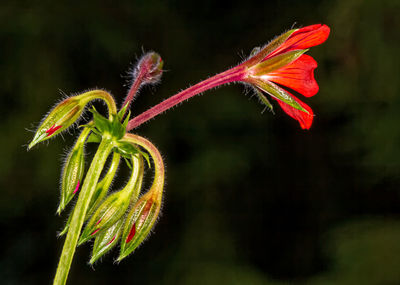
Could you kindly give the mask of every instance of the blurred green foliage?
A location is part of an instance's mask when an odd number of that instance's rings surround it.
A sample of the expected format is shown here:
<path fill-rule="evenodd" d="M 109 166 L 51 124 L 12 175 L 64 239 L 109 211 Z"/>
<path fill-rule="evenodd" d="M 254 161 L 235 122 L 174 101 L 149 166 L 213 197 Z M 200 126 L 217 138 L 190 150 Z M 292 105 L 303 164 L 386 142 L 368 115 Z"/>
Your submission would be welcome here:
<path fill-rule="evenodd" d="M 65 219 L 54 216 L 57 206 L 63 149 L 72 146 L 73 136 L 67 134 L 26 153 L 26 146 L 41 118 L 61 96 L 59 90 L 71 94 L 97 87 L 108 89 L 121 103 L 127 88 L 123 84 L 129 79 L 124 71 L 146 50 L 156 50 L 163 57 L 167 71 L 160 85 L 153 89 L 143 89 L 132 110 L 135 115 L 187 86 L 236 64 L 256 46 L 264 43 L 294 24 L 307 25 L 321 22 L 331 26 L 331 35 L 327 42 L 309 52 L 320 64 L 315 74 L 321 90 L 315 97 L 304 99 L 317 114 L 311 131 L 302 131 L 295 122 L 276 107 L 276 115 L 261 112 L 263 108 L 249 95 L 243 97 L 242 86 L 227 86 L 195 98 L 140 127 L 137 132 L 155 142 L 164 156 L 167 167 L 167 183 L 163 214 L 152 236 L 133 256 L 117 266 L 112 264 L 112 253 L 91 269 L 87 264 L 90 248 L 86 246 L 77 249 L 69 284 L 319 284 L 400 284 L 398 271 L 400 260 L 399 188 L 400 100 L 399 92 L 400 4 L 398 0 L 298 1 L 231 1 L 226 4 L 208 0 L 200 2 L 147 0 L 143 1 L 86 1 L 77 5 L 66 1 L 3 1 L 0 5 L 0 106 L 2 135 L 0 153 L 0 223 L 2 232 L 0 254 L 0 278 L 2 284 L 48 284 L 53 277 L 63 240 L 56 240 L 56 231 L 61 229 Z M 128 179 L 124 169 L 117 186 Z"/>

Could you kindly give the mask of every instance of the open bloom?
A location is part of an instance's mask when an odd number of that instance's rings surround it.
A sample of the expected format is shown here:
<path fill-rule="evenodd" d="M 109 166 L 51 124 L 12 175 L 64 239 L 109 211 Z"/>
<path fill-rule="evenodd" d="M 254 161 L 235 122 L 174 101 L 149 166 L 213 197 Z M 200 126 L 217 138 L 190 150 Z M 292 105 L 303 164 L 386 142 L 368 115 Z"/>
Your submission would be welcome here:
<path fill-rule="evenodd" d="M 330 30 L 327 25 L 317 24 L 298 29 L 293 29 L 276 38 L 263 48 L 259 49 L 246 61 L 240 65 L 247 67 L 246 74 L 241 80 L 252 85 L 258 89 L 270 95 L 277 100 L 282 109 L 289 115 L 298 121 L 303 129 L 309 129 L 312 123 L 313 117 L 312 109 L 289 92 L 278 85 L 286 86 L 307 97 L 315 95 L 318 91 L 318 86 L 314 78 L 314 70 L 317 66 L 317 62 L 310 56 L 304 54 L 310 47 L 321 44 L 328 38 Z"/>

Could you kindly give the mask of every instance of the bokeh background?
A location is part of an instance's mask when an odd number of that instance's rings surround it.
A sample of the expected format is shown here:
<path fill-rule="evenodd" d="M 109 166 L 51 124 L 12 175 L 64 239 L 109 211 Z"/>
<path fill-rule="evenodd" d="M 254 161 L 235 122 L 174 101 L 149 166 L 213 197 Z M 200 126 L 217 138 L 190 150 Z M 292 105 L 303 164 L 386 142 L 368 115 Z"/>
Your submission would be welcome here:
<path fill-rule="evenodd" d="M 132 107 L 135 115 L 184 88 L 238 63 L 256 46 L 261 45 L 287 29 L 317 23 L 325 23 L 331 27 L 331 35 L 326 43 L 308 51 L 320 63 L 315 75 L 321 88 L 317 96 L 305 99 L 317 115 L 310 131 L 300 130 L 299 125 L 276 106 L 276 116 L 266 111 L 251 94 L 245 95 L 243 86 L 232 85 L 208 92 L 160 116 L 137 129 L 137 133 L 152 140 L 163 154 L 167 167 L 167 183 L 162 215 L 152 236 L 131 256 L 118 265 L 113 264 L 116 249 L 93 267 L 87 265 L 91 248 L 90 244 L 77 249 L 68 284 L 400 284 L 400 180 L 399 169 L 400 147 L 400 56 L 400 2 L 396 0 L 231 1 L 223 4 L 217 1 L 84 1 L 78 4 L 61 1 L 2 1 L 0 5 L 0 190 L 0 284 L 51 284 L 63 242 L 55 236 L 67 217 L 55 216 L 59 195 L 59 178 L 64 151 L 73 144 L 73 132 L 27 152 L 26 148 L 40 119 L 60 97 L 60 91 L 71 94 L 97 87 L 108 89 L 121 104 L 127 90 L 127 70 L 144 51 L 155 50 L 163 56 L 166 71 L 161 84 L 155 88 L 144 88 Z M 119 184 L 127 179 L 123 172 L 119 177 Z"/>

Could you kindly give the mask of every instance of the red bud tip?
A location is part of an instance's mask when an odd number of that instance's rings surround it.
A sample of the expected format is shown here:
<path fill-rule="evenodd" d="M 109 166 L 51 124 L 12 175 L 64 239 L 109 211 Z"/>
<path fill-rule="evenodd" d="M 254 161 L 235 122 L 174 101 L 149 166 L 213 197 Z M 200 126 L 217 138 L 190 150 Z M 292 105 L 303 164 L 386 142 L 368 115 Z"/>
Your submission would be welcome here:
<path fill-rule="evenodd" d="M 136 223 L 134 223 L 131 230 L 130 231 L 128 236 L 126 240 L 126 243 L 128 243 L 132 240 L 136 233 Z"/>
<path fill-rule="evenodd" d="M 109 245 L 110 244 L 115 240 L 116 236 L 115 236 L 105 245 Z"/>
<path fill-rule="evenodd" d="M 97 229 L 94 231 L 93 231 L 91 235 L 93 235 L 91 236 L 95 235 L 100 229 L 101 228 Z"/>
<path fill-rule="evenodd" d="M 50 136 L 59 129 L 63 127 L 61 126 L 56 126 L 55 125 L 51 126 L 47 131 L 46 129 L 47 137 Z"/>
<path fill-rule="evenodd" d="M 80 181 L 78 180 L 76 187 L 73 193 L 74 194 L 76 194 L 79 190 L 80 185 Z"/>
<path fill-rule="evenodd" d="M 100 223 L 102 219 L 99 219 L 96 224 L 97 225 Z"/>

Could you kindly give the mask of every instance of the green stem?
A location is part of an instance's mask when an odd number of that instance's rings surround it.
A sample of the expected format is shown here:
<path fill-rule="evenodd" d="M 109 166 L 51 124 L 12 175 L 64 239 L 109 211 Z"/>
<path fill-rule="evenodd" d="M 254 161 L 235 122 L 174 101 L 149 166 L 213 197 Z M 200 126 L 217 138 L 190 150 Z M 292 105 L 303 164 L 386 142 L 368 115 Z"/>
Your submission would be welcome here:
<path fill-rule="evenodd" d="M 103 90 L 93 90 L 84 93 L 78 96 L 85 96 L 85 100 L 83 101 L 82 105 L 85 105 L 91 101 L 96 99 L 100 99 L 104 100 L 107 105 L 109 109 L 109 118 L 111 119 L 113 114 L 114 116 L 117 112 L 117 108 L 114 100 L 112 96 L 107 92 Z"/>
<path fill-rule="evenodd" d="M 88 209 L 91 198 L 94 192 L 101 173 L 108 156 L 112 150 L 113 146 L 111 138 L 104 136 L 94 157 L 85 178 L 84 183 L 74 210 L 71 222 L 61 255 L 54 280 L 53 285 L 64 285 L 66 282 L 78 240 L 85 218 L 86 213 Z"/>

